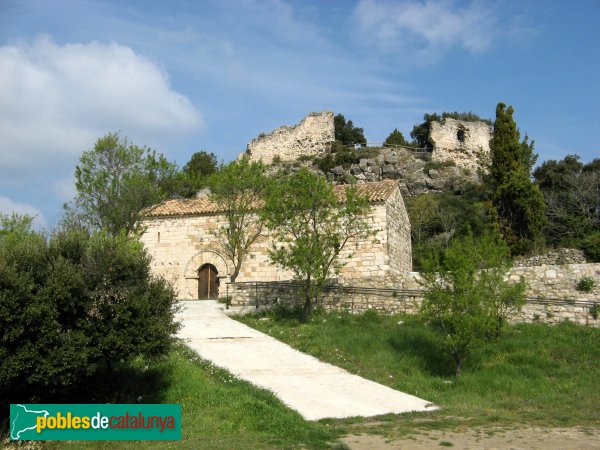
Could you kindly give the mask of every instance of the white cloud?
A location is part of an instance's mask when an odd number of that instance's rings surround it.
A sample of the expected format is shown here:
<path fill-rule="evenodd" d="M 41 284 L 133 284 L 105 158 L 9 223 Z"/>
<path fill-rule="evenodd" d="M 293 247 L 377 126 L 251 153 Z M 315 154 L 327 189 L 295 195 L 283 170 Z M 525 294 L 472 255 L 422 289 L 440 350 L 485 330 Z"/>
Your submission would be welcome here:
<path fill-rule="evenodd" d="M 17 203 L 7 197 L 0 196 L 0 213 L 7 214 L 16 213 L 24 215 L 34 216 L 33 227 L 38 230 L 47 228 L 48 224 L 46 219 L 40 210 L 29 204 L 25 203 Z"/>
<path fill-rule="evenodd" d="M 499 25 L 500 19 L 493 2 L 484 2 L 476 0 L 459 4 L 452 0 L 393 2 L 382 0 L 360 0 L 354 11 L 354 19 L 358 26 L 360 39 L 384 52 L 395 52 L 414 59 L 413 63 L 431 63 L 445 51 L 454 47 L 458 47 L 475 54 L 484 52 L 490 48 L 499 36 Z"/>
<path fill-rule="evenodd" d="M 3 138 L 0 150 L 2 161 L 0 176 L 8 176 L 42 167 L 56 167 L 61 163 L 70 162 L 84 150 L 89 149 L 97 138 L 109 131 L 121 130 L 127 136 L 155 140 L 197 132 L 203 127 L 202 117 L 188 99 L 171 88 L 168 75 L 153 62 L 136 54 L 130 48 L 116 44 L 99 43 L 58 45 L 48 38 L 42 37 L 30 43 L 0 46 L 0 134 Z"/>

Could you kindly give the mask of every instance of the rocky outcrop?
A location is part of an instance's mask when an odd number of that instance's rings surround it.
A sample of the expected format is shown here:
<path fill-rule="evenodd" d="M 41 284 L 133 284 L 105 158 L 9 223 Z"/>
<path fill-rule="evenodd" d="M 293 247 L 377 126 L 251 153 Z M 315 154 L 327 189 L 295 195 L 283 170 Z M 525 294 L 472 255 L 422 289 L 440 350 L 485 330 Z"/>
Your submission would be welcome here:
<path fill-rule="evenodd" d="M 463 191 L 467 184 L 478 181 L 477 174 L 468 169 L 455 166 L 451 162 L 439 163 L 429 160 L 429 155 L 416 153 L 403 149 L 382 149 L 379 154 L 370 158 L 359 158 L 358 162 L 347 167 L 337 166 L 325 173 L 317 169 L 313 169 L 318 173 L 324 175 L 331 181 L 338 183 L 347 183 L 355 180 L 359 183 L 377 181 L 388 179 L 399 180 L 402 193 L 405 197 L 416 196 L 428 192 L 436 192 L 447 191 L 459 193 Z"/>

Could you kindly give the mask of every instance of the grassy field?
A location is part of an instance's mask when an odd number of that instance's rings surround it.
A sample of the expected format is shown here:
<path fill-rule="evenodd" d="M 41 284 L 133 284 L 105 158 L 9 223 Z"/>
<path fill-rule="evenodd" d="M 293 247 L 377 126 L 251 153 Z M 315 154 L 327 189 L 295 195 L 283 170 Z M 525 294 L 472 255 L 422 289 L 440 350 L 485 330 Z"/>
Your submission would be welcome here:
<path fill-rule="evenodd" d="M 262 316 L 245 316 L 238 319 L 305 352 L 367 378 L 436 403 L 442 409 L 435 412 L 307 422 L 300 415 L 286 407 L 272 394 L 240 380 L 202 360 L 184 345 L 178 344 L 165 360 L 151 364 L 139 360 L 133 367 L 121 367 L 105 379 L 102 390 L 89 391 L 87 402 L 135 403 L 140 395 L 142 403 L 181 403 L 183 412 L 182 442 L 120 442 L 117 448 L 200 448 L 207 449 L 278 448 L 346 448 L 336 440 L 347 434 L 378 434 L 388 440 L 408 435 L 425 434 L 430 430 L 505 429 L 528 427 L 582 427 L 592 433 L 600 429 L 600 330 L 565 323 L 558 326 L 527 324 L 509 327 L 500 340 L 480 349 L 467 360 L 460 379 L 454 378 L 452 360 L 439 349 L 440 336 L 412 317 L 367 314 L 358 316 L 342 313 L 317 313 L 309 323 L 301 324 L 293 314 L 281 312 Z M 28 448 L 115 448 L 115 442 L 49 442 Z M 0 437 L 0 446 L 7 441 Z"/>
<path fill-rule="evenodd" d="M 600 330 L 565 323 L 555 326 L 525 324 L 508 327 L 501 339 L 480 349 L 467 360 L 461 378 L 455 379 L 452 360 L 439 349 L 440 336 L 413 317 L 387 316 L 368 313 L 362 316 L 345 313 L 316 314 L 309 323 L 301 324 L 292 313 L 280 312 L 268 315 L 269 320 L 261 320 L 256 316 L 237 317 L 243 322 L 320 359 L 342 367 L 353 373 L 434 402 L 443 408 L 437 412 L 341 421 L 336 423 L 350 425 L 354 433 L 366 431 L 391 436 L 413 432 L 417 429 L 438 429 L 480 426 L 509 427 L 532 426 L 580 426 L 600 428 Z"/>
<path fill-rule="evenodd" d="M 134 367 L 118 368 L 112 379 L 106 379 L 106 386 L 121 385 L 120 389 L 109 392 L 90 392 L 89 403 L 97 402 L 96 396 L 115 403 L 134 403 L 140 395 L 143 403 L 178 403 L 182 405 L 182 441 L 143 442 L 137 441 L 112 442 L 86 441 L 34 443 L 32 448 L 56 449 L 69 448 L 92 448 L 96 449 L 133 448 L 249 449 L 322 448 L 338 447 L 335 441 L 342 431 L 325 423 L 306 422 L 299 414 L 286 407 L 271 393 L 234 378 L 226 371 L 217 368 L 201 359 L 184 345 L 178 344 L 166 360 L 159 362 L 144 371 L 146 364 L 139 360 Z M 8 441 L 0 437 L 0 447 Z"/>

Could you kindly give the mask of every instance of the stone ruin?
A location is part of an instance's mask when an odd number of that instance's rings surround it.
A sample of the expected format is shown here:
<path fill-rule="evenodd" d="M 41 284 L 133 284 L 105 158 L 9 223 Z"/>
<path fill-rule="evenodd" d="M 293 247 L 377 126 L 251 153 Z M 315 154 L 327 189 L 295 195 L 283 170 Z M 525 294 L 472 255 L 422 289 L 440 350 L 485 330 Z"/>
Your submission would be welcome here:
<path fill-rule="evenodd" d="M 430 139 L 433 143 L 433 149 L 431 157 L 432 161 L 453 161 L 457 167 L 470 170 L 475 173 L 480 166 L 479 162 L 481 154 L 485 155 L 490 153 L 490 141 L 493 134 L 493 130 L 492 126 L 483 121 L 471 122 L 463 121 L 450 118 L 446 118 L 442 123 L 435 121 L 431 123 Z"/>
<path fill-rule="evenodd" d="M 266 165 L 279 161 L 293 161 L 301 156 L 310 157 L 315 157 L 329 150 L 335 139 L 334 128 L 334 113 L 331 111 L 311 112 L 297 126 L 283 126 L 267 134 L 262 134 L 248 143 L 245 154 L 249 156 L 251 160 L 262 160 Z"/>

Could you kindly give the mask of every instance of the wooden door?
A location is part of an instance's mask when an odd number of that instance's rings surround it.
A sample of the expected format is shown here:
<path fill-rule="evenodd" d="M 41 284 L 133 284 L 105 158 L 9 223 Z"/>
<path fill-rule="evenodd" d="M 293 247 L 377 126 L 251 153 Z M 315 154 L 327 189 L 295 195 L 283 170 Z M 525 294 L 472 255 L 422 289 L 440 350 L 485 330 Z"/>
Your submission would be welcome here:
<path fill-rule="evenodd" d="M 209 264 L 204 264 L 198 271 L 198 279 L 199 283 L 198 288 L 198 299 L 213 299 L 218 297 L 218 292 L 219 282 L 217 269 L 213 265 Z"/>

